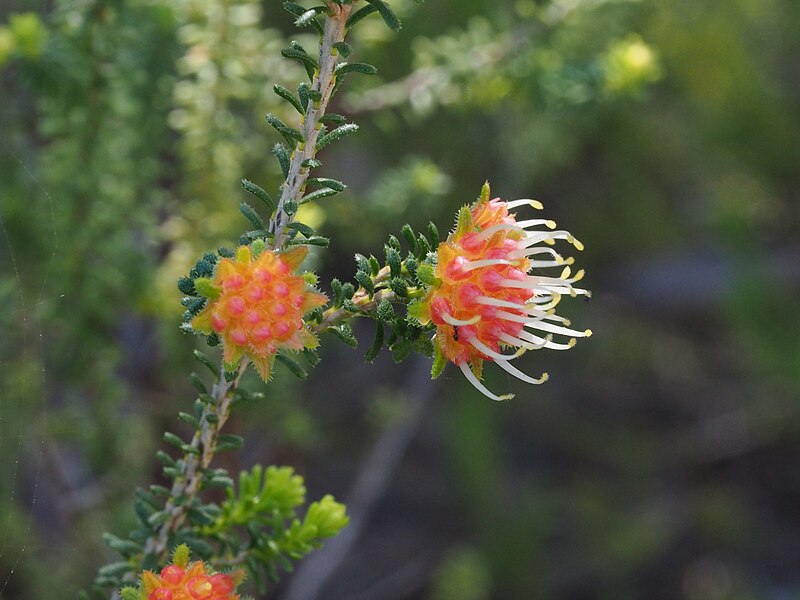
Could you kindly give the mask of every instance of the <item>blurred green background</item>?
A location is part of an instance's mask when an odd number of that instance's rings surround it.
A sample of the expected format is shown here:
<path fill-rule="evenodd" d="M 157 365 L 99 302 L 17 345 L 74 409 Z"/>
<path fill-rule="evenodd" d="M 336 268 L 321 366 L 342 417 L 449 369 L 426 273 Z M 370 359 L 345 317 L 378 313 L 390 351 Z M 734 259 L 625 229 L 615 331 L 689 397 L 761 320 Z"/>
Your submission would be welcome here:
<path fill-rule="evenodd" d="M 452 366 L 436 384 L 427 383 L 425 361 L 394 365 L 387 356 L 365 366 L 370 327 L 356 327 L 364 348 L 352 352 L 333 338 L 323 339 L 323 362 L 305 383 L 278 369 L 263 404 L 242 406 L 230 425 L 248 438 L 244 450 L 221 460 L 232 471 L 260 462 L 293 465 L 306 476 L 312 499 L 329 492 L 351 503 L 353 538 L 272 589 L 267 597 L 285 600 L 475 600 L 684 598 L 690 600 L 800 598 L 800 3 L 793 0 L 516 0 L 394 0 L 405 27 L 396 36 L 373 16 L 355 32 L 356 59 L 378 65 L 378 77 L 349 80 L 333 106 L 361 126 L 361 132 L 321 154 L 325 173 L 349 184 L 346 194 L 309 206 L 302 218 L 333 239 L 331 248 L 312 257 L 323 282 L 353 276 L 353 252 L 374 253 L 405 222 L 449 228 L 458 205 L 474 200 L 485 178 L 503 198 L 534 197 L 543 201 L 548 215 L 583 241 L 588 249 L 576 257 L 594 294 L 592 303 L 565 300 L 560 312 L 596 334 L 567 353 L 536 351 L 520 359 L 527 373 L 551 372 L 550 382 L 534 388 L 487 368 L 488 387 L 517 393 L 512 403 L 494 404 L 473 390 Z M 131 492 L 138 485 L 162 481 L 153 454 L 176 413 L 191 402 L 192 339 L 177 330 L 182 309 L 175 281 L 207 249 L 233 244 L 247 225 L 237 211 L 242 176 L 274 190 L 280 173 L 268 150 L 278 139 L 262 120 L 266 111 L 292 118 L 270 89 L 275 82 L 294 88 L 302 73 L 278 53 L 292 38 L 314 44 L 272 0 L 6 0 L 0 6 L 0 588 L 0 599 L 71 599 L 113 555 L 100 541 L 103 530 L 125 533 L 132 525 Z"/>

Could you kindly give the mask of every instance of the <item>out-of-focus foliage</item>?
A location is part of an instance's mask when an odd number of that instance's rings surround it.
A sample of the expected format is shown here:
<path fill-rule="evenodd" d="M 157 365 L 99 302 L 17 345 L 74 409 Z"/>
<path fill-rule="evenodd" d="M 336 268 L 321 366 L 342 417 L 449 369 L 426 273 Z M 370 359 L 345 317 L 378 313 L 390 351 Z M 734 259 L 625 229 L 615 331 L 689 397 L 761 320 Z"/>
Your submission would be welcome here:
<path fill-rule="evenodd" d="M 531 371 L 550 371 L 551 381 L 503 406 L 490 404 L 449 378 L 396 481 L 362 536 L 363 551 L 356 550 L 324 596 L 341 598 L 336 582 L 346 580 L 362 593 L 411 564 L 416 584 L 393 583 L 384 598 L 461 597 L 460 572 L 474 577 L 475 598 L 667 598 L 708 599 L 793 597 L 800 593 L 795 557 L 800 553 L 796 476 L 800 419 L 798 217 L 800 5 L 792 0 L 438 0 L 419 5 L 409 0 L 395 3 L 404 28 L 391 37 L 377 15 L 363 21 L 356 59 L 380 65 L 379 81 L 356 81 L 335 108 L 363 126 L 323 160 L 322 173 L 347 179 L 347 193 L 315 204 L 314 223 L 333 243 L 319 269 L 322 281 L 353 274 L 352 253 L 380 255 L 385 238 L 407 220 L 418 230 L 433 219 L 444 234 L 456 207 L 471 201 L 485 178 L 503 198 L 535 196 L 582 240 L 593 302 L 567 316 L 592 327 L 596 336 L 568 356 L 530 357 Z M 279 175 L 267 151 L 277 138 L 263 123 L 264 112 L 282 113 L 270 86 L 298 79 L 297 66 L 277 56 L 294 31 L 273 1 L 58 0 L 50 3 L 14 0 L 0 5 L 0 192 L 2 199 L 0 394 L 4 436 L 0 496 L 0 583 L 8 598 L 71 598 L 107 557 L 99 531 L 129 529 L 128 492 L 158 471 L 149 460 L 165 419 L 192 397 L 184 381 L 190 340 L 176 331 L 182 308 L 173 283 L 202 250 L 230 241 L 239 231 L 240 177 L 278 184 Z M 234 471 L 257 462 L 289 463 L 341 497 L 370 439 L 367 405 L 403 376 L 381 358 L 367 371 L 360 352 L 324 352 L 322 364 L 302 389 L 277 369 L 267 401 L 245 405 L 237 427 L 260 431 L 226 467 Z"/>

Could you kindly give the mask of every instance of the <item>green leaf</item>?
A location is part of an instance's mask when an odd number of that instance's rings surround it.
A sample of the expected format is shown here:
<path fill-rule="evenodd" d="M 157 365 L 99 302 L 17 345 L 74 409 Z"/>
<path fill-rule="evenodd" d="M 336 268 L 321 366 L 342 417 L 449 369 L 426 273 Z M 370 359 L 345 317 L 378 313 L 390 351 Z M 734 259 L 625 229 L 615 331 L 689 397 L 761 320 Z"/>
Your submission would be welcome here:
<path fill-rule="evenodd" d="M 343 62 L 336 66 L 335 73 L 336 77 L 341 77 L 350 73 L 359 73 L 369 75 L 373 75 L 377 73 L 377 68 L 373 65 L 365 63 L 351 63 Z"/>
<path fill-rule="evenodd" d="M 323 177 L 317 178 L 310 178 L 305 182 L 309 185 L 315 185 L 324 186 L 339 192 L 343 191 L 348 187 L 340 181 L 334 179 Z"/>
<path fill-rule="evenodd" d="M 368 259 L 373 276 L 378 275 L 381 268 L 380 263 L 374 255 L 370 255 L 369 259 Z"/>
<path fill-rule="evenodd" d="M 417 240 L 417 248 L 416 255 L 421 259 L 425 259 L 431 250 L 431 246 L 430 246 L 428 241 L 423 234 L 419 233 Z"/>
<path fill-rule="evenodd" d="M 198 428 L 199 424 L 197 419 L 193 415 L 180 411 L 178 415 L 179 420 L 188 424 L 195 428 Z"/>
<path fill-rule="evenodd" d="M 375 6 L 389 28 L 396 32 L 401 29 L 401 23 L 390 7 L 382 0 L 366 0 L 370 5 Z"/>
<path fill-rule="evenodd" d="M 392 305 L 385 297 L 378 305 L 377 310 L 377 315 L 380 321 L 393 325 L 397 322 L 397 316 Z"/>
<path fill-rule="evenodd" d="M 372 297 L 375 291 L 374 282 L 366 271 L 360 270 L 356 272 L 355 277 L 356 280 L 363 289 Z"/>
<path fill-rule="evenodd" d="M 342 282 L 337 278 L 333 278 L 330 283 L 331 289 L 333 293 L 333 306 L 337 308 L 341 305 L 344 299 L 344 296 Z"/>
<path fill-rule="evenodd" d="M 327 197 L 333 196 L 340 193 L 342 191 L 328 187 L 323 187 L 307 194 L 302 197 L 299 204 L 304 204 L 312 201 L 321 199 Z"/>
<path fill-rule="evenodd" d="M 352 328 L 348 323 L 343 323 L 338 326 L 330 329 L 333 333 L 349 346 L 356 348 L 358 343 Z"/>
<path fill-rule="evenodd" d="M 103 566 L 98 571 L 98 575 L 104 577 L 119 577 L 129 572 L 133 571 L 133 566 L 128 561 L 120 561 Z"/>
<path fill-rule="evenodd" d="M 399 277 L 401 274 L 401 256 L 398 250 L 386 244 L 385 248 L 386 262 L 390 268 L 391 277 Z"/>
<path fill-rule="evenodd" d="M 121 600 L 141 600 L 141 595 L 139 590 L 135 588 L 129 586 L 121 589 L 120 594 Z"/>
<path fill-rule="evenodd" d="M 283 3 L 284 9 L 288 12 L 300 18 L 306 12 L 305 8 L 293 2 L 287 1 Z M 319 35 L 323 35 L 324 31 L 321 25 L 316 19 L 311 19 L 307 24 L 312 26 Z"/>
<path fill-rule="evenodd" d="M 410 225 L 406 224 L 401 228 L 401 233 L 406 240 L 409 246 L 410 252 L 415 253 L 417 245 L 416 242 L 416 237 L 414 232 Z"/>
<path fill-rule="evenodd" d="M 162 450 L 158 450 L 155 455 L 156 459 L 161 463 L 166 466 L 174 467 L 176 465 L 176 461 L 170 456 Z"/>
<path fill-rule="evenodd" d="M 245 202 L 242 202 L 239 207 L 240 211 L 256 230 L 266 230 L 267 227 L 260 215 L 250 205 Z"/>
<path fill-rule="evenodd" d="M 429 222 L 428 227 L 428 232 L 432 247 L 438 246 L 440 242 L 440 238 L 438 229 L 433 222 Z"/>
<path fill-rule="evenodd" d="M 215 449 L 215 453 L 232 450 L 236 450 L 242 447 L 244 443 L 244 439 L 240 436 L 233 434 L 224 434 L 218 436 L 217 445 Z"/>
<path fill-rule="evenodd" d="M 192 385 L 201 393 L 207 393 L 208 390 L 203 380 L 199 376 L 198 374 L 194 372 L 190 374 L 190 380 Z"/>
<path fill-rule="evenodd" d="M 366 272 L 370 272 L 371 268 L 368 260 L 363 254 L 356 253 L 354 256 L 357 266 L 357 270 Z"/>
<path fill-rule="evenodd" d="M 335 113 L 328 113 L 320 117 L 320 122 L 325 123 L 329 122 L 338 125 L 342 124 L 346 122 L 346 117 L 342 115 Z"/>
<path fill-rule="evenodd" d="M 274 92 L 279 96 L 284 99 L 292 105 L 301 115 L 305 114 L 304 108 L 301 104 L 299 99 L 288 89 L 276 83 L 273 87 Z"/>
<path fill-rule="evenodd" d="M 399 363 L 406 359 L 410 355 L 412 348 L 412 344 L 410 340 L 406 339 L 403 339 L 398 342 L 392 346 L 392 357 L 395 363 Z"/>
<path fill-rule="evenodd" d="M 281 51 L 281 55 L 289 59 L 299 61 L 305 68 L 309 79 L 313 80 L 314 74 L 318 68 L 318 64 L 316 60 L 312 58 L 298 42 L 292 41 L 289 48 L 286 48 Z"/>
<path fill-rule="evenodd" d="M 287 215 L 291 216 L 297 213 L 298 208 L 298 204 L 293 200 L 289 199 L 284 202 L 283 209 Z"/>
<path fill-rule="evenodd" d="M 315 230 L 311 227 L 301 222 L 295 221 L 287 225 L 288 229 L 297 231 L 306 237 L 310 237 L 315 234 Z"/>
<path fill-rule="evenodd" d="M 130 540 L 124 539 L 109 533 L 104 533 L 102 536 L 104 543 L 116 552 L 123 556 L 128 557 L 142 551 L 142 547 L 140 544 Z"/>
<path fill-rule="evenodd" d="M 411 277 L 415 277 L 419 264 L 413 255 L 408 255 L 404 262 L 405 269 Z"/>
<path fill-rule="evenodd" d="M 380 321 L 376 321 L 376 332 L 372 344 L 366 353 L 365 358 L 366 362 L 373 362 L 378 355 L 384 343 L 384 329 L 383 325 Z"/>
<path fill-rule="evenodd" d="M 299 84 L 297 89 L 298 91 L 299 100 L 304 111 L 307 111 L 310 98 L 311 89 L 307 82 L 303 82 Z"/>
<path fill-rule="evenodd" d="M 319 236 L 312 236 L 312 237 L 299 240 L 290 240 L 288 245 L 306 245 L 318 247 L 328 247 L 330 244 L 330 239 L 325 237 Z"/>
<path fill-rule="evenodd" d="M 178 289 L 184 294 L 191 296 L 196 296 L 197 294 L 196 290 L 194 286 L 194 280 L 190 277 L 181 277 L 178 281 Z"/>
<path fill-rule="evenodd" d="M 438 344 L 434 344 L 434 359 L 432 364 L 431 373 L 431 378 L 436 379 L 440 376 L 444 369 L 447 363 L 447 359 L 442 352 Z"/>
<path fill-rule="evenodd" d="M 347 43 L 342 41 L 337 43 L 333 44 L 333 48 L 336 49 L 340 56 L 347 58 L 351 54 L 352 50 L 351 46 Z"/>
<path fill-rule="evenodd" d="M 320 363 L 321 359 L 316 349 L 304 348 L 302 352 L 309 365 L 313 367 L 317 366 Z"/>
<path fill-rule="evenodd" d="M 287 367 L 293 375 L 302 380 L 306 379 L 308 376 L 307 372 L 298 362 L 282 353 L 276 354 L 276 360 Z"/>
<path fill-rule="evenodd" d="M 328 133 L 319 137 L 316 145 L 316 149 L 319 150 L 333 142 L 337 141 L 342 138 L 357 131 L 358 129 L 358 125 L 350 123 L 351 124 L 344 124 Z"/>
<path fill-rule="evenodd" d="M 153 507 L 155 509 L 161 508 L 162 504 L 153 494 L 145 491 L 140 488 L 135 488 L 134 495 L 139 499 Z"/>
<path fill-rule="evenodd" d="M 395 277 L 390 280 L 390 287 L 395 293 L 398 297 L 402 298 L 406 298 L 408 295 L 408 291 L 407 286 L 403 278 L 399 277 Z"/>
<path fill-rule="evenodd" d="M 324 6 L 318 6 L 310 9 L 306 11 L 296 19 L 294 24 L 299 27 L 305 26 L 311 24 L 312 21 L 315 21 L 316 16 L 323 13 L 327 11 L 327 8 Z"/>
<path fill-rule="evenodd" d="M 184 444 L 184 441 L 178 436 L 170 432 L 164 432 L 163 437 L 164 441 L 165 441 L 171 445 L 181 448 Z"/>
<path fill-rule="evenodd" d="M 170 495 L 170 490 L 164 486 L 152 484 L 150 487 L 151 492 L 155 495 L 159 496 L 166 497 Z"/>
<path fill-rule="evenodd" d="M 377 7 L 371 4 L 365 6 L 351 14 L 346 23 L 346 27 L 351 28 L 357 23 L 364 18 L 378 11 Z"/>
<path fill-rule="evenodd" d="M 272 153 L 277 159 L 281 167 L 281 168 L 284 177 L 285 179 L 288 175 L 290 167 L 290 158 L 288 148 L 281 143 L 277 143 L 272 149 Z"/>
<path fill-rule="evenodd" d="M 301 133 L 297 130 L 288 126 L 277 117 L 271 113 L 269 113 L 265 116 L 266 120 L 277 132 L 281 134 L 290 146 L 294 144 L 294 142 L 302 143 L 304 141 Z"/>

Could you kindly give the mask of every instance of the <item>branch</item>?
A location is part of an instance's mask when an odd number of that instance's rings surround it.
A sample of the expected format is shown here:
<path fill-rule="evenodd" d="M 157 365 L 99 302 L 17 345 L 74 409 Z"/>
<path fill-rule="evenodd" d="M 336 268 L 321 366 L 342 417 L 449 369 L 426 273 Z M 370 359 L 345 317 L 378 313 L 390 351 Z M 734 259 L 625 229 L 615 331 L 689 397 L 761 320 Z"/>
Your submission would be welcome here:
<path fill-rule="evenodd" d="M 286 228 L 293 220 L 293 214 L 287 214 L 285 207 L 287 202 L 292 201 L 298 204 L 302 196 L 310 168 L 303 165 L 304 161 L 315 157 L 317 141 L 321 130 L 321 119 L 324 115 L 332 94 L 335 82 L 334 72 L 338 61 L 338 53 L 333 46 L 344 40 L 346 33 L 346 22 L 353 6 L 349 4 L 340 5 L 329 1 L 327 3 L 330 13 L 326 18 L 323 37 L 320 44 L 319 67 L 313 78 L 312 90 L 320 93 L 321 99 L 317 101 L 310 100 L 302 125 L 302 132 L 303 141 L 297 143 L 294 149 L 288 174 L 282 186 L 276 214 L 271 224 L 271 229 L 274 234 L 274 248 L 281 248 L 287 240 Z"/>
<path fill-rule="evenodd" d="M 153 556 L 158 563 L 164 563 L 168 558 L 168 543 L 170 536 L 180 529 L 186 519 L 186 510 L 200 491 L 204 471 L 209 467 L 215 454 L 219 434 L 230 415 L 230 407 L 234 394 L 247 365 L 247 359 L 242 359 L 239 364 L 236 378 L 231 381 L 226 380 L 224 369 L 220 368 L 220 375 L 211 392 L 214 401 L 205 404 L 200 421 L 200 428 L 196 432 L 190 444 L 193 451 L 185 453 L 182 462 L 183 472 L 175 478 L 164 511 L 169 515 L 155 534 L 146 540 L 143 553 L 144 557 Z M 175 501 L 181 498 L 181 504 Z"/>

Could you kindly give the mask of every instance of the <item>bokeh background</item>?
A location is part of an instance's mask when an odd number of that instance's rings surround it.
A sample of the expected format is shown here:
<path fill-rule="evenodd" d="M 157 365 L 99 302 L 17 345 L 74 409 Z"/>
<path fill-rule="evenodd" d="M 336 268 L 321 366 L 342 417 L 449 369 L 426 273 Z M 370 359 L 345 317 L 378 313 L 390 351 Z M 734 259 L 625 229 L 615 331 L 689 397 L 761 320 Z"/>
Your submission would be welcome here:
<path fill-rule="evenodd" d="M 311 499 L 330 492 L 349 502 L 353 523 L 345 534 L 271 589 L 269 599 L 304 600 L 753 599 L 800 599 L 800 4 L 794 0 L 451 0 L 394 0 L 405 27 L 395 35 L 373 16 L 355 32 L 357 59 L 378 65 L 378 77 L 353 77 L 333 104 L 362 130 L 323 153 L 324 173 L 350 184 L 346 194 L 311 205 L 302 217 L 334 241 L 312 258 L 323 282 L 353 276 L 353 252 L 381 254 L 383 242 L 406 222 L 449 229 L 457 206 L 475 199 L 485 178 L 503 198 L 535 197 L 587 246 L 576 258 L 594 295 L 591 303 L 564 301 L 562 313 L 596 334 L 568 353 L 535 351 L 519 360 L 528 373 L 551 372 L 549 383 L 533 388 L 488 368 L 489 388 L 517 392 L 515 401 L 498 405 L 477 394 L 453 367 L 431 384 L 426 360 L 363 362 L 371 328 L 357 326 L 363 347 L 352 351 L 333 338 L 323 339 L 323 362 L 304 383 L 279 367 L 262 404 L 242 406 L 230 425 L 248 439 L 244 449 L 221 460 L 233 472 L 257 462 L 292 465 L 305 475 Z M 0 6 L 0 581 L 0 598 L 10 600 L 71 599 L 112 556 L 101 540 L 103 530 L 124 533 L 133 526 L 132 490 L 162 477 L 153 456 L 163 431 L 194 398 L 188 377 L 194 340 L 177 330 L 182 309 L 175 281 L 207 249 L 233 244 L 247 224 L 238 213 L 242 176 L 274 190 L 280 173 L 268 150 L 278 139 L 262 118 L 269 111 L 292 118 L 270 89 L 275 82 L 292 87 L 303 75 L 278 53 L 292 39 L 312 41 L 273 0 L 4 0 Z"/>

